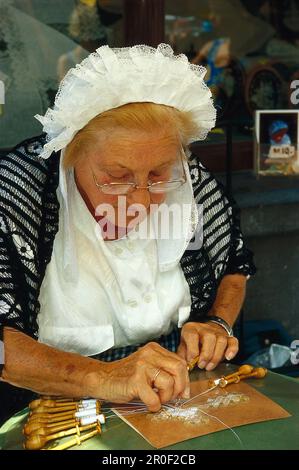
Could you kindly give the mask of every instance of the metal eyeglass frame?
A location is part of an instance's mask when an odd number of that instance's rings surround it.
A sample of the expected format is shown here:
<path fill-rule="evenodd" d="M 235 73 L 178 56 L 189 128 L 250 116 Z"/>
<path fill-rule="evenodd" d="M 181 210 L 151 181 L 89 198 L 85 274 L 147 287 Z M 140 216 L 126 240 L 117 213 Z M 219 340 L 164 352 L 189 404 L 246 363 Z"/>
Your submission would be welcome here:
<path fill-rule="evenodd" d="M 151 183 L 146 186 L 140 186 L 133 182 L 126 182 L 128 183 L 118 182 L 105 183 L 101 184 L 98 182 L 90 164 L 89 164 L 95 184 L 99 190 L 101 190 L 104 194 L 117 195 L 125 195 L 131 193 L 137 189 L 146 189 L 150 192 L 154 194 L 160 194 L 157 192 L 151 191 L 151 188 L 161 184 L 170 183 L 174 182 L 181 183 L 177 188 L 174 188 L 169 191 L 161 191 L 161 193 L 166 192 L 170 192 L 177 189 L 181 186 L 186 183 L 187 179 L 186 172 L 183 162 L 182 153 L 180 159 L 183 171 L 183 177 L 179 179 L 170 180 L 164 181 L 159 181 Z M 129 186 L 133 189 L 126 192 L 117 194 L 107 193 L 102 189 L 106 187 L 112 187 L 123 186 L 125 185 Z"/>

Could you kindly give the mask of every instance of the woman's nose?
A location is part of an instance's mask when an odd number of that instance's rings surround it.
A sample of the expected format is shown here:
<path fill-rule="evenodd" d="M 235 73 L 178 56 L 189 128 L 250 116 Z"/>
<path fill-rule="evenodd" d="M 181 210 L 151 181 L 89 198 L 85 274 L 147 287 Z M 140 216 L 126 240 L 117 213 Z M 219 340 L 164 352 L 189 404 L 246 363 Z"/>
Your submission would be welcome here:
<path fill-rule="evenodd" d="M 129 203 L 130 204 L 139 204 L 143 205 L 147 210 L 149 208 L 151 200 L 150 195 L 148 189 L 141 189 L 137 188 L 130 194 Z"/>

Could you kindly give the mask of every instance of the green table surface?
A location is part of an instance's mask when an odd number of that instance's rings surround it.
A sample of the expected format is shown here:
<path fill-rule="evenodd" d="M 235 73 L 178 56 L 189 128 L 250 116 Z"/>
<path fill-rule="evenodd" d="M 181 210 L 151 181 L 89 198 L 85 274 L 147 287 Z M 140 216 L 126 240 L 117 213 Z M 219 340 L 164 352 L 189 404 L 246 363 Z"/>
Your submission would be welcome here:
<path fill-rule="evenodd" d="M 284 450 L 299 449 L 299 380 L 269 372 L 265 379 L 249 381 L 251 385 L 287 410 L 292 416 L 288 418 L 241 426 L 234 429 L 243 444 L 240 443 L 230 430 L 225 430 L 197 438 L 191 439 L 166 448 L 170 450 L 263 450 Z M 76 450 L 153 450 L 154 448 L 137 433 L 119 418 L 109 419 L 103 428 L 102 435 L 91 439 L 71 449 Z M 23 438 L 22 429 L 27 417 L 28 409 L 24 409 L 6 422 L 0 429 L 0 450 L 13 450 L 22 449 Z M 214 378 L 231 372 L 236 367 L 229 365 L 222 365 L 212 372 L 193 371 L 191 375 L 191 380 Z"/>

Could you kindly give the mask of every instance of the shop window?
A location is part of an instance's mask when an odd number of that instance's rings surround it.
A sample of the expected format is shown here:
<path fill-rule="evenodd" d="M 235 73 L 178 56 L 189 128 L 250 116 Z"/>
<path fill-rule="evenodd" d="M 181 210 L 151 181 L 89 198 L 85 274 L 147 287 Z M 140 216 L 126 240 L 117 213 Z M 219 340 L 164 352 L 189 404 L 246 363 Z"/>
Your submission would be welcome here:
<path fill-rule="evenodd" d="M 299 80 L 299 0 L 183 0 L 166 0 L 165 30 L 166 42 L 170 43 L 177 53 L 185 53 L 192 62 L 206 66 L 207 70 L 206 80 L 212 91 L 218 112 L 218 127 L 209 137 L 209 142 L 224 142 L 225 125 L 232 124 L 234 141 L 252 141 L 252 128 L 255 109 L 292 109 L 298 107 L 298 103 L 291 99 L 295 80 Z"/>
<path fill-rule="evenodd" d="M 105 43 L 116 47 L 123 46 L 123 0 L 0 0 L 0 81 L 4 90 L 2 104 L 0 100 L 0 149 L 9 148 L 21 140 L 40 133 L 42 126 L 32 117 L 36 114 L 44 114 L 47 108 L 52 105 L 60 81 L 71 67 L 82 61 L 91 52 Z"/>

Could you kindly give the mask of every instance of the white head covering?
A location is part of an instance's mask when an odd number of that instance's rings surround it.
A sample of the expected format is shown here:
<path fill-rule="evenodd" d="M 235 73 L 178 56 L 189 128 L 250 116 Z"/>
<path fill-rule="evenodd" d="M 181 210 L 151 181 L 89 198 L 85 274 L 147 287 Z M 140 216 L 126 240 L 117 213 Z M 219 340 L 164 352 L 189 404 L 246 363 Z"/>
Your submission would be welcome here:
<path fill-rule="evenodd" d="M 44 116 L 34 116 L 41 122 L 48 141 L 40 155 L 44 158 L 48 158 L 52 152 L 61 150 L 72 140 L 76 133 L 97 115 L 111 109 L 133 102 L 150 102 L 171 106 L 179 110 L 192 112 L 194 121 L 198 124 L 198 132 L 190 138 L 189 143 L 198 140 L 203 140 L 214 125 L 216 117 L 216 111 L 213 105 L 211 92 L 204 81 L 205 68 L 198 65 L 190 64 L 186 56 L 182 54 L 175 56 L 171 47 L 166 44 L 161 44 L 156 48 L 144 45 L 137 45 L 132 47 L 112 48 L 106 45 L 99 48 L 66 74 L 59 87 L 53 109 L 49 108 Z"/>

